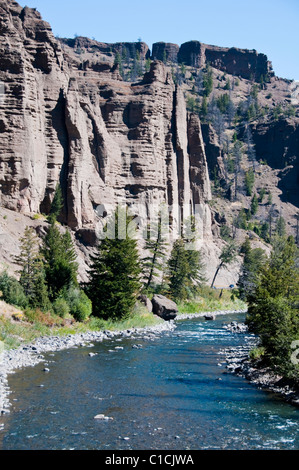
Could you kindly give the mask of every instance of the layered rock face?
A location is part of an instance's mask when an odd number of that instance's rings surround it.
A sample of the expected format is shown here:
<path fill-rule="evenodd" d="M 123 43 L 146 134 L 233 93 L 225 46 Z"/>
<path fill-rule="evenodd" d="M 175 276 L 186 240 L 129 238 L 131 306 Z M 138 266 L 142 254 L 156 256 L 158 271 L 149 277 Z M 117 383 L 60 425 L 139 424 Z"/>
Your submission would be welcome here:
<path fill-rule="evenodd" d="M 171 75 L 161 62 L 155 61 L 142 82 L 135 84 L 122 81 L 116 66 L 99 57 L 96 61 L 72 61 L 52 34 L 49 24 L 43 21 L 37 11 L 27 8 L 22 8 L 12 0 L 0 0 L 0 79 L 5 85 L 5 97 L 0 103 L 0 180 L 3 206 L 25 214 L 48 211 L 58 183 L 62 186 L 65 199 L 64 219 L 72 229 L 91 232 L 102 219 L 120 201 L 131 207 L 134 214 L 148 217 L 152 208 L 161 203 L 171 206 L 171 224 L 174 229 L 178 227 L 181 207 L 189 207 L 183 216 L 194 212 L 196 204 L 201 208 L 201 236 L 210 239 L 212 222 L 207 202 L 210 198 L 210 184 L 199 117 L 187 113 L 183 93 L 173 82 Z M 145 58 L 149 52 L 141 42 L 140 50 Z M 80 48 L 82 39 L 77 39 L 76 47 Z M 91 41 L 88 47 L 96 47 Z M 103 210 L 96 210 L 100 206 Z"/>
<path fill-rule="evenodd" d="M 47 193 L 53 192 L 59 179 L 65 156 L 60 129 L 63 128 L 63 93 L 68 84 L 62 52 L 59 44 L 55 41 L 48 23 L 44 22 L 36 11 L 28 8 L 23 9 L 15 2 L 1 0 L 0 6 L 0 80 L 4 83 L 5 93 L 0 102 L 1 161 L 0 172 L 0 180 L 3 205 L 11 209 L 23 212 L 37 212 Z"/>
<path fill-rule="evenodd" d="M 84 37 L 77 37 L 73 39 L 69 38 L 60 38 L 59 40 L 61 44 L 66 45 L 75 51 L 77 55 L 80 55 L 83 50 L 93 54 L 97 53 L 101 54 L 105 57 L 114 59 L 116 53 L 117 53 L 125 57 L 126 59 L 135 58 L 137 53 L 139 54 L 139 58 L 143 60 L 150 58 L 150 51 L 148 45 L 143 42 L 138 42 L 132 43 L 124 42 L 108 44 L 109 43 L 102 43 L 92 39 Z"/>
<path fill-rule="evenodd" d="M 258 53 L 254 50 L 250 50 L 244 49 L 219 47 L 205 44 L 198 41 L 190 41 L 181 45 L 180 47 L 174 44 L 164 43 L 155 43 L 153 46 L 153 57 L 162 60 L 164 59 L 184 64 L 188 66 L 196 67 L 204 67 L 208 63 L 213 67 L 229 74 L 239 76 L 248 79 L 253 78 L 258 81 L 263 77 L 274 75 L 271 62 L 269 62 L 266 55 Z"/>
<path fill-rule="evenodd" d="M 166 61 L 175 62 L 178 60 L 178 56 L 180 48 L 178 45 L 171 43 L 158 42 L 154 44 L 153 43 L 152 58 L 155 60 Z"/>

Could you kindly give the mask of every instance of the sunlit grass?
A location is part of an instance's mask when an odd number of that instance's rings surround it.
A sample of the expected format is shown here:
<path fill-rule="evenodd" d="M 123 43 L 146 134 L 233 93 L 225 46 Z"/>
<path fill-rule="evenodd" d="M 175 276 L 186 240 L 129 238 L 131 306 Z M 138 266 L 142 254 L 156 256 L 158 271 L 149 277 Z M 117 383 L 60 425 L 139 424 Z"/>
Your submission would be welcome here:
<path fill-rule="evenodd" d="M 118 321 L 106 320 L 91 316 L 85 323 L 63 321 L 61 318 L 48 314 L 44 314 L 38 310 L 34 311 L 31 310 L 26 312 L 26 321 L 14 322 L 3 316 L 0 317 L 0 341 L 3 341 L 6 349 L 14 349 L 24 344 L 33 342 L 36 338 L 44 336 L 66 336 L 70 334 L 78 334 L 86 333 L 90 331 L 101 331 L 105 330 L 118 331 L 136 328 L 143 328 L 159 324 L 165 322 L 149 312 L 143 305 L 138 303 L 132 313 L 128 318 Z"/>
<path fill-rule="evenodd" d="M 236 297 L 235 293 L 231 290 L 224 290 L 221 292 L 220 290 L 212 289 L 208 287 L 203 287 L 196 298 L 184 301 L 178 303 L 179 313 L 184 314 L 188 314 L 204 312 L 210 312 L 220 310 L 245 310 L 247 306 L 245 302 Z"/>
<path fill-rule="evenodd" d="M 134 328 L 143 328 L 153 326 L 165 321 L 150 313 L 141 303 L 137 303 L 131 315 L 124 319 L 116 321 L 99 318 L 91 316 L 86 322 L 80 323 L 71 318 L 62 319 L 58 316 L 49 313 L 45 314 L 38 309 L 34 310 L 26 310 L 24 313 L 25 321 L 13 321 L 9 317 L 0 316 L 0 341 L 3 341 L 6 349 L 14 349 L 24 344 L 33 342 L 37 338 L 44 336 L 66 336 L 70 334 L 78 334 L 86 333 L 90 331 L 102 331 L 106 330 L 115 331 L 121 331 Z M 178 304 L 179 314 L 189 313 L 210 312 L 218 310 L 246 310 L 246 304 L 236 297 L 232 290 L 223 290 L 221 297 L 219 290 L 212 289 L 205 287 L 200 292 L 198 296 L 194 299 L 187 300 Z"/>

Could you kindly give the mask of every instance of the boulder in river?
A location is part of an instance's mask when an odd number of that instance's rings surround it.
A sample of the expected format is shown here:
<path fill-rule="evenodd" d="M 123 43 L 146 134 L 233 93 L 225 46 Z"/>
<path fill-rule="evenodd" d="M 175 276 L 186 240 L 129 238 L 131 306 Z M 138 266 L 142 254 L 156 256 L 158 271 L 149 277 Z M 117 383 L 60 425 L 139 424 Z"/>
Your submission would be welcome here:
<path fill-rule="evenodd" d="M 176 303 L 166 297 L 159 294 L 155 294 L 152 300 L 153 310 L 154 314 L 159 316 L 165 320 L 167 321 L 175 319 L 178 313 L 178 308 Z"/>
<path fill-rule="evenodd" d="M 203 317 L 207 320 L 215 320 L 216 318 L 215 314 L 207 314 Z"/>

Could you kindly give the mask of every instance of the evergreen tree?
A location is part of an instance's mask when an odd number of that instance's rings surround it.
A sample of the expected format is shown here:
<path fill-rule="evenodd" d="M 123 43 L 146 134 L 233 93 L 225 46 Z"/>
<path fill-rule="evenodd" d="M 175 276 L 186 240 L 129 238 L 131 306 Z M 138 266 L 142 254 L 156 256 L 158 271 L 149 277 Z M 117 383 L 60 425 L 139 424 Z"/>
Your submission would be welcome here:
<path fill-rule="evenodd" d="M 235 261 L 237 254 L 237 248 L 233 242 L 229 242 L 228 244 L 224 246 L 219 257 L 219 261 L 220 261 L 216 269 L 216 271 L 211 284 L 211 288 L 213 288 L 217 277 L 219 273 L 219 272 L 222 268 L 227 269 L 229 265 Z"/>
<path fill-rule="evenodd" d="M 175 300 L 183 300 L 187 298 L 189 293 L 186 285 L 186 281 L 188 274 L 188 264 L 185 247 L 184 241 L 181 239 L 177 239 L 174 243 L 170 258 L 168 261 L 168 276 L 170 293 L 171 297 Z"/>
<path fill-rule="evenodd" d="M 255 180 L 255 178 L 254 173 L 252 169 L 249 169 L 245 174 L 245 182 L 246 192 L 247 196 L 252 196 L 252 192 Z"/>
<path fill-rule="evenodd" d="M 156 277 L 163 271 L 165 264 L 167 243 L 165 241 L 163 237 L 163 225 L 159 214 L 159 219 L 157 223 L 151 225 L 147 230 L 147 235 L 145 244 L 144 249 L 150 254 L 142 259 L 142 269 L 144 284 L 145 289 L 149 289 L 152 287 L 155 276 Z"/>
<path fill-rule="evenodd" d="M 263 203 L 263 200 L 265 196 L 266 192 L 265 188 L 261 188 L 261 189 L 259 193 L 259 202 L 262 203 Z"/>
<path fill-rule="evenodd" d="M 137 296 L 141 286 L 140 279 L 140 261 L 137 246 L 137 241 L 128 233 L 129 225 L 132 219 L 128 215 L 126 210 L 124 216 L 120 211 L 116 211 L 113 217 L 108 223 L 106 230 L 112 232 L 115 225 L 115 236 L 107 237 L 100 241 L 97 254 L 91 258 L 92 262 L 89 274 L 89 282 L 85 285 L 86 294 L 92 302 L 93 308 L 93 315 L 105 319 L 109 318 L 113 320 L 125 318 L 129 316 L 135 304 Z M 121 222 L 125 216 L 125 226 L 121 228 Z"/>
<path fill-rule="evenodd" d="M 289 378 L 299 381 L 299 367 L 291 362 L 291 345 L 293 341 L 298 339 L 299 329 L 299 300 L 298 296 L 299 288 L 298 250 L 292 237 L 275 237 L 271 254 L 269 261 L 260 270 L 255 289 L 248 299 L 249 304 L 247 322 L 250 330 L 259 336 L 261 344 L 265 351 L 264 358 L 278 372 Z"/>
<path fill-rule="evenodd" d="M 44 263 L 45 277 L 48 288 L 50 300 L 53 300 L 58 297 L 63 289 L 67 289 L 72 285 L 77 285 L 77 275 L 78 265 L 76 261 L 76 255 L 70 234 L 67 229 L 65 233 L 61 233 L 55 223 L 52 223 L 43 241 L 41 252 L 44 258 Z"/>
<path fill-rule="evenodd" d="M 208 97 L 212 92 L 213 90 L 213 73 L 209 65 L 208 64 L 206 71 L 206 72 L 203 77 L 203 92 L 204 96 Z"/>
<path fill-rule="evenodd" d="M 229 126 L 231 126 L 234 120 L 236 113 L 236 108 L 231 98 L 230 98 L 227 109 L 227 121 Z"/>
<path fill-rule="evenodd" d="M 271 205 L 270 206 L 272 205 L 272 196 L 271 191 L 268 196 L 267 205 Z"/>
<path fill-rule="evenodd" d="M 286 234 L 286 223 L 284 218 L 282 217 L 284 216 L 279 216 L 276 223 L 276 234 L 280 237 L 284 237 Z"/>
<path fill-rule="evenodd" d="M 181 238 L 174 243 L 170 258 L 168 261 L 168 279 L 170 294 L 173 299 L 177 301 L 184 300 L 196 294 L 198 288 L 205 280 L 203 273 L 204 268 L 201 254 L 198 250 L 192 249 L 188 249 L 189 240 Z"/>
<path fill-rule="evenodd" d="M 60 184 L 58 184 L 56 188 L 56 190 L 53 201 L 51 205 L 50 213 L 49 215 L 49 219 L 50 223 L 51 223 L 57 220 L 61 214 L 64 205 L 62 191 Z"/>
<path fill-rule="evenodd" d="M 243 263 L 242 263 L 240 276 L 238 282 L 239 293 L 242 300 L 246 300 L 250 296 L 252 296 L 257 283 L 257 277 L 260 270 L 266 261 L 266 256 L 264 251 L 260 248 L 256 248 L 252 249 L 248 238 L 247 241 L 243 246 L 244 256 Z"/>
<path fill-rule="evenodd" d="M 14 260 L 23 268 L 20 272 L 20 282 L 22 286 L 27 297 L 29 298 L 34 295 L 35 283 L 40 271 L 42 263 L 41 262 L 41 258 L 39 252 L 39 248 L 38 239 L 35 232 L 33 228 L 27 226 L 25 229 L 24 236 L 20 240 L 20 254 Z"/>
<path fill-rule="evenodd" d="M 258 210 L 259 205 L 258 201 L 258 197 L 257 197 L 256 193 L 255 193 L 251 201 L 251 213 L 252 215 L 256 215 L 256 214 Z"/>
<path fill-rule="evenodd" d="M 235 190 L 235 200 L 237 200 L 238 190 L 239 180 L 239 176 L 241 169 L 241 162 L 243 154 L 242 151 L 242 143 L 238 140 L 237 139 L 234 143 L 233 149 L 234 165 L 234 170 Z"/>
<path fill-rule="evenodd" d="M 39 242 L 37 235 L 32 227 L 26 227 L 24 235 L 20 240 L 20 244 L 21 250 L 20 254 L 16 257 L 16 262 L 23 268 L 20 272 L 20 283 L 22 287 L 30 305 L 34 307 L 38 307 L 44 310 L 50 309 L 50 304 L 46 285 L 43 267 L 43 261 L 40 253 Z"/>

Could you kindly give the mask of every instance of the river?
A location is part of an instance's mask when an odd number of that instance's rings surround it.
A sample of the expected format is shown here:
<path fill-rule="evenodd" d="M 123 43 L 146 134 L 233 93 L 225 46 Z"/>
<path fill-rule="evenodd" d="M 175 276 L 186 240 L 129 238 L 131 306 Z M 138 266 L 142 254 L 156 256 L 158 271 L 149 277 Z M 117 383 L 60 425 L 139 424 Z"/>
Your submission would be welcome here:
<path fill-rule="evenodd" d="M 0 450 L 58 450 L 62 449 L 89 450 L 208 450 L 299 449 L 299 409 L 288 404 L 273 394 L 259 389 L 242 378 L 228 372 L 223 353 L 224 348 L 241 347 L 252 340 L 251 335 L 233 333 L 223 328 L 223 324 L 235 320 L 242 321 L 243 315 L 218 316 L 215 321 L 196 319 L 177 322 L 177 328 L 154 339 L 115 338 L 98 343 L 90 347 L 81 347 L 45 355 L 50 371 L 46 374 L 43 363 L 19 371 L 9 377 L 11 413 L 0 418 Z M 99 413 L 113 419 L 106 420 L 94 419 Z"/>

